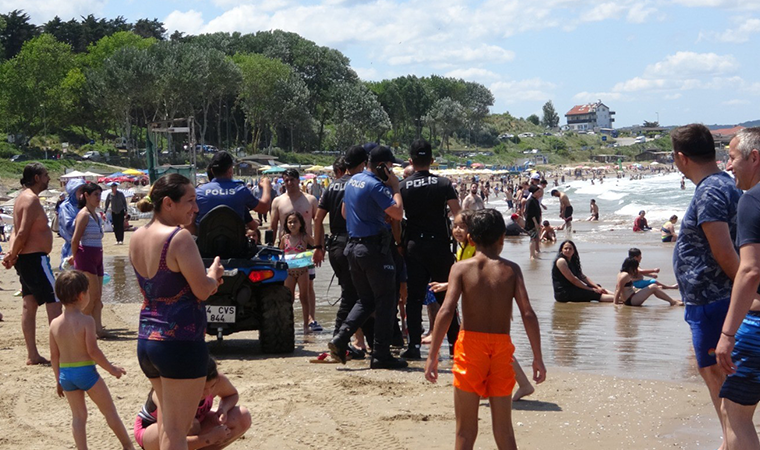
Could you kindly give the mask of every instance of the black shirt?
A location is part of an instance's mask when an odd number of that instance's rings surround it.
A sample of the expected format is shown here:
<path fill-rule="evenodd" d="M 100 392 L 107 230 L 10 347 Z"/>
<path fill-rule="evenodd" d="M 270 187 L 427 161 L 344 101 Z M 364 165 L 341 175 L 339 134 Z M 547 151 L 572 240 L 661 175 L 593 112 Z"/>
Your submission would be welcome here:
<path fill-rule="evenodd" d="M 525 230 L 532 230 L 536 227 L 533 218 L 536 217 L 536 222 L 541 223 L 541 219 L 542 213 L 540 205 L 538 199 L 530 197 L 526 204 L 526 221 Z"/>
<path fill-rule="evenodd" d="M 351 175 L 345 174 L 344 176 L 330 184 L 320 199 L 318 207 L 329 212 L 329 224 L 331 234 L 347 234 L 346 221 L 342 214 L 342 207 L 346 182 L 351 179 Z"/>
<path fill-rule="evenodd" d="M 508 236 L 518 236 L 522 234 L 525 230 L 517 223 L 514 221 L 510 221 L 506 226 L 506 233 L 504 233 Z"/>
<path fill-rule="evenodd" d="M 739 199 L 737 208 L 736 233 L 736 247 L 740 249 L 743 245 L 756 244 L 760 243 L 760 183 L 745 192 Z M 756 291 L 760 294 L 760 286 Z"/>
<path fill-rule="evenodd" d="M 456 192 L 449 179 L 431 174 L 428 170 L 422 170 L 415 173 L 400 182 L 400 189 L 407 221 L 406 232 L 411 239 L 422 234 L 438 239 L 449 238 L 449 224 L 447 210 L 447 202 L 458 198 Z"/>

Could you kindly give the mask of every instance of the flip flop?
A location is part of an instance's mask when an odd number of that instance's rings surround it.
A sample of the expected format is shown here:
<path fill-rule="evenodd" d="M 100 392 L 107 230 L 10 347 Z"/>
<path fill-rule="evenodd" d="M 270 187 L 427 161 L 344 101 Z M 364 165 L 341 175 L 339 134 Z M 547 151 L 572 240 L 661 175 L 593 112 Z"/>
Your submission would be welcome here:
<path fill-rule="evenodd" d="M 327 352 L 325 352 L 321 354 L 316 358 L 312 359 L 309 360 L 310 363 L 321 364 L 336 364 L 340 361 L 333 360 L 335 359 L 330 358 L 330 354 Z"/>

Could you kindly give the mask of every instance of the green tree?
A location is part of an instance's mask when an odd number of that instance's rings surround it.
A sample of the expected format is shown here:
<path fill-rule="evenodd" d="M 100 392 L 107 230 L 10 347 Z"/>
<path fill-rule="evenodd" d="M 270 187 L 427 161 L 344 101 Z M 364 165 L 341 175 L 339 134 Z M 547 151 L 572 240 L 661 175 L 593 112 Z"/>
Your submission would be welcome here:
<path fill-rule="evenodd" d="M 535 125 L 539 125 L 540 121 L 538 116 L 534 114 L 533 114 L 529 116 L 528 116 L 526 120 L 531 123 Z"/>
<path fill-rule="evenodd" d="M 643 127 L 648 128 L 658 128 L 660 125 L 658 121 L 646 121 L 646 119 L 643 123 Z"/>
<path fill-rule="evenodd" d="M 131 31 L 137 35 L 144 38 L 150 38 L 158 40 L 165 40 L 164 36 L 167 30 L 165 29 L 164 24 L 156 19 L 151 20 L 145 19 L 140 19 L 132 26 Z"/>
<path fill-rule="evenodd" d="M 443 142 L 448 150 L 450 150 L 450 135 L 458 128 L 462 125 L 464 117 L 464 108 L 459 102 L 448 97 L 446 97 L 435 102 L 432 107 L 428 115 L 428 122 L 433 124 L 437 128 L 441 130 L 441 135 Z"/>
<path fill-rule="evenodd" d="M 558 126 L 559 122 L 559 116 L 556 112 L 551 99 L 544 104 L 543 109 L 543 117 L 541 121 L 542 125 L 548 128 L 554 128 Z"/>
<path fill-rule="evenodd" d="M 7 124 L 9 131 L 21 133 L 29 139 L 38 134 L 45 126 L 49 129 L 64 125 L 63 119 L 72 102 L 72 93 L 63 83 L 71 70 L 75 68 L 75 60 L 69 45 L 57 42 L 54 37 L 44 34 L 25 43 L 20 51 L 14 58 L 3 63 L 0 69 L 0 113 L 5 116 L 3 122 Z"/>
<path fill-rule="evenodd" d="M 236 54 L 233 59 L 240 69 L 242 79 L 238 99 L 245 114 L 247 123 L 252 126 L 252 141 L 254 149 L 258 148 L 266 122 L 273 115 L 272 110 L 278 106 L 274 103 L 277 99 L 276 92 L 278 84 L 289 77 L 291 70 L 289 66 L 280 61 L 258 54 Z"/>
<path fill-rule="evenodd" d="M 21 10 L 14 10 L 7 14 L 0 14 L 0 18 L 4 21 L 4 26 L 0 35 L 0 45 L 4 50 L 4 59 L 9 60 L 18 54 L 21 50 L 24 43 L 38 35 L 39 32 L 36 26 L 30 22 L 30 16 Z"/>
<path fill-rule="evenodd" d="M 87 48 L 87 53 L 83 58 L 85 66 L 92 68 L 97 68 L 101 66 L 106 59 L 110 57 L 120 49 L 126 47 L 131 47 L 139 49 L 147 49 L 159 41 L 153 38 L 144 38 L 130 31 L 120 31 L 104 37 Z"/>

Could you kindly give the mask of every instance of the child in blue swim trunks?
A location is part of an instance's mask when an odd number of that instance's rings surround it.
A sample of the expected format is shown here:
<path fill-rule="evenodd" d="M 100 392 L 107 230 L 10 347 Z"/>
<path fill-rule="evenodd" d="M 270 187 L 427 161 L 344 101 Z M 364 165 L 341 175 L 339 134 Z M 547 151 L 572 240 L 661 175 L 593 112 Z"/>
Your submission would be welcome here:
<path fill-rule="evenodd" d="M 106 385 L 95 369 L 96 364 L 107 370 L 112 375 L 119 379 L 126 372 L 123 368 L 110 363 L 97 345 L 94 319 L 81 311 L 90 301 L 88 280 L 83 272 L 74 270 L 63 272 L 58 278 L 55 284 L 55 293 L 65 308 L 63 314 L 53 320 L 50 325 L 51 361 L 56 378 L 59 398 L 65 396 L 71 408 L 73 418 L 72 427 L 76 448 L 87 449 L 86 428 L 87 409 L 84 397 L 85 392 L 103 413 L 109 425 L 119 440 L 123 449 L 135 450 L 131 440 L 119 416 Z"/>

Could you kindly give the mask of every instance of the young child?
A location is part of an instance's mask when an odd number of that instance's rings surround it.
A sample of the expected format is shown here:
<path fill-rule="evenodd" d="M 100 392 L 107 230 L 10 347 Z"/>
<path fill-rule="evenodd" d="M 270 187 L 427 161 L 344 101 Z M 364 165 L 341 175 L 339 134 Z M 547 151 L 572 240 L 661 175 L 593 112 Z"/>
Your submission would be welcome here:
<path fill-rule="evenodd" d="M 488 397 L 490 402 L 494 435 L 498 449 L 517 449 L 511 419 L 511 395 L 516 380 L 512 364 L 514 349 L 510 336 L 512 298 L 517 302 L 533 353 L 533 379 L 538 383 L 544 382 L 546 372 L 541 351 L 539 323 L 530 304 L 519 265 L 499 257 L 504 243 L 506 225 L 500 212 L 491 208 L 475 212 L 469 224 L 469 234 L 476 247 L 476 255 L 454 265 L 451 270 L 446 297 L 437 317 L 433 332 L 433 340 L 425 369 L 425 378 L 434 383 L 438 378 L 438 354 L 443 338 L 455 312 L 458 300 L 461 294 L 463 323 L 455 348 L 454 373 L 457 449 L 472 449 L 477 435 L 479 402 L 481 397 Z"/>
<path fill-rule="evenodd" d="M 118 414 L 106 385 L 102 378 L 98 375 L 95 365 L 99 365 L 115 377 L 119 378 L 126 373 L 124 369 L 109 362 L 97 345 L 94 319 L 81 311 L 89 302 L 88 280 L 84 272 L 74 270 L 61 273 L 55 283 L 55 293 L 65 308 L 63 314 L 53 320 L 50 325 L 51 360 L 57 383 L 57 392 L 60 398 L 65 396 L 69 403 L 73 415 L 72 425 L 74 440 L 78 450 L 87 450 L 86 428 L 87 412 L 84 395 L 85 391 L 104 415 L 109 426 L 120 441 L 123 449 L 134 449 L 127 431 Z"/>
<path fill-rule="evenodd" d="M 239 398 L 238 391 L 224 374 L 218 372 L 217 363 L 213 358 L 209 358 L 205 387 L 190 429 L 187 436 L 187 445 L 189 449 L 220 449 L 228 446 L 243 435 L 251 427 L 251 415 L 247 408 L 237 405 Z M 136 418 L 134 426 L 135 441 L 145 450 L 159 450 L 158 409 L 157 396 L 152 388 L 145 403 Z M 212 409 L 216 396 L 220 399 L 216 410 Z"/>
<path fill-rule="evenodd" d="M 299 299 L 301 303 L 303 314 L 303 318 L 304 334 L 322 330 L 314 318 L 316 306 L 312 303 L 308 294 L 309 290 L 309 276 L 307 267 L 288 269 L 288 276 L 285 282 L 285 286 L 289 288 L 294 299 L 295 297 L 295 288 L 298 284 L 299 292 Z M 309 248 L 313 248 L 314 242 L 312 238 L 306 232 L 305 222 L 303 216 L 298 212 L 293 211 L 285 217 L 285 233 L 280 240 L 280 248 L 287 254 L 296 254 L 304 252 Z"/>
<path fill-rule="evenodd" d="M 556 233 L 554 228 L 550 224 L 549 220 L 543 220 L 540 236 L 540 240 L 543 242 L 556 242 Z"/>
<path fill-rule="evenodd" d="M 645 288 L 651 284 L 654 284 L 664 289 L 677 289 L 679 285 L 666 285 L 656 280 L 655 279 L 660 271 L 660 268 L 650 269 L 644 269 L 638 268 L 638 276 L 633 279 L 633 286 L 638 289 L 641 289 Z M 642 253 L 640 249 L 636 248 L 630 248 L 628 254 L 629 258 L 633 258 L 637 260 L 639 264 L 642 262 Z M 644 276 L 653 278 L 645 281 Z"/>

